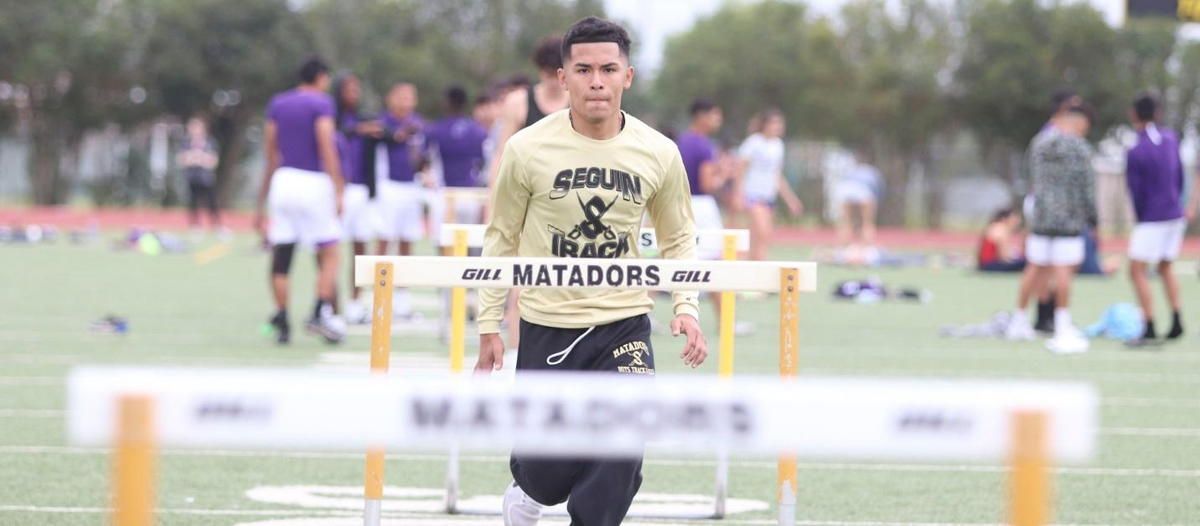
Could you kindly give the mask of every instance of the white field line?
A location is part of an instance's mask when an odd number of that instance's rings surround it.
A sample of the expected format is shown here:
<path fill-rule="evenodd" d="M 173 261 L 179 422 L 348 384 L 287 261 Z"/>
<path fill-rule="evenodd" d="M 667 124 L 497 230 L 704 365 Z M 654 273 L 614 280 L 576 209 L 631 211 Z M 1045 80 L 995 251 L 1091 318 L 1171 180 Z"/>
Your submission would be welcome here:
<path fill-rule="evenodd" d="M 1006 466 L 975 464 L 948 465 L 942 464 L 838 463 L 807 462 L 798 464 L 801 469 L 816 471 L 860 471 L 938 473 L 956 472 L 967 473 L 1005 473 L 1010 469 Z M 213 449 L 209 450 L 168 450 L 161 453 L 167 456 L 194 457 L 276 458 L 330 459 L 364 459 L 364 454 L 352 453 L 305 451 L 250 451 Z M 1052 470 L 1057 474 L 1071 476 L 1166 477 L 1171 478 L 1200 478 L 1200 469 L 1120 468 L 1057 467 Z M 47 454 L 52 455 L 109 455 L 111 450 L 105 448 L 76 447 L 68 446 L 0 446 L 0 454 L 21 455 Z M 644 461 L 648 465 L 683 467 L 698 467 L 715 466 L 715 460 L 695 459 L 665 459 L 649 457 Z M 448 456 L 439 454 L 388 454 L 386 458 L 393 461 L 444 461 Z M 774 469 L 778 466 L 774 461 L 734 460 L 728 463 L 735 468 Z M 509 457 L 494 455 L 462 455 L 459 461 L 486 463 L 507 463 Z"/>
<path fill-rule="evenodd" d="M 302 517 L 306 519 L 272 521 L 256 523 L 244 523 L 238 526 L 348 526 L 361 524 L 361 513 L 337 511 L 281 509 L 271 510 L 204 509 L 193 508 L 159 508 L 154 511 L 161 515 Z M 382 516 L 386 519 L 425 519 L 430 522 L 405 522 L 405 524 L 457 524 L 461 526 L 494 525 L 496 520 L 465 516 L 450 516 L 438 514 L 385 512 Z M 897 522 L 819 520 L 797 520 L 794 524 L 802 526 L 1002 526 L 996 523 Z M 93 515 L 111 513 L 111 508 L 19 505 L 0 505 L 0 511 L 36 513 L 79 514 Z M 628 526 L 644 524 L 714 524 L 711 520 L 690 520 L 666 519 L 662 520 L 640 519 L 637 523 L 628 523 Z M 734 526 L 769 526 L 778 524 L 777 520 L 760 519 L 756 520 L 737 520 L 725 519 L 719 523 Z M 565 523 L 549 518 L 543 521 L 548 526 L 558 526 Z M 1094 526 L 1082 524 L 1059 524 L 1056 526 Z M 306 520 L 310 516 L 317 520 Z"/>
<path fill-rule="evenodd" d="M 55 409 L 0 409 L 0 418 L 60 418 L 65 415 L 64 411 Z"/>

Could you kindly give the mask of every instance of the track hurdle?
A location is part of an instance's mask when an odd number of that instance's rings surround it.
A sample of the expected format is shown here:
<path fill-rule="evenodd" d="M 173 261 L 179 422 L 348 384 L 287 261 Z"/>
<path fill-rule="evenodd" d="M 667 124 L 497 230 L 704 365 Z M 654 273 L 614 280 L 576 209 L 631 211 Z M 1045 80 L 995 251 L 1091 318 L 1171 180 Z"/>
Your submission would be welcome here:
<path fill-rule="evenodd" d="M 262 450 L 360 450 L 386 443 L 390 451 L 444 452 L 454 442 L 465 451 L 538 453 L 546 455 L 620 457 L 639 455 L 649 442 L 677 455 L 698 456 L 725 450 L 739 457 L 791 454 L 830 459 L 1008 462 L 1011 467 L 1008 507 L 1012 525 L 1042 526 L 1050 519 L 1048 465 L 1084 462 L 1095 455 L 1098 401 L 1095 390 L 1082 383 L 812 378 L 798 380 L 764 377 L 725 379 L 663 375 L 653 379 L 607 375 L 531 373 L 514 382 L 506 378 L 445 375 L 392 378 L 296 369 L 180 369 L 100 367 L 73 369 L 68 379 L 68 441 L 77 446 L 113 446 L 114 526 L 147 526 L 153 522 L 154 459 L 158 448 L 216 448 Z"/>
<path fill-rule="evenodd" d="M 719 319 L 718 375 L 722 377 L 732 377 L 734 358 L 735 293 L 731 291 L 722 291 Z M 710 229 L 697 231 L 697 245 L 699 249 L 713 251 L 720 250 L 724 261 L 736 261 L 738 251 L 749 250 L 749 231 L 742 229 Z M 443 252 L 448 251 L 457 256 L 465 256 L 469 248 L 480 248 L 483 244 L 486 225 L 468 224 L 445 224 L 438 239 Z M 452 372 L 461 372 L 465 353 L 465 341 L 460 337 L 465 331 L 465 288 L 457 287 L 451 291 L 451 320 L 450 357 Z M 715 473 L 715 488 L 712 515 L 696 517 L 690 515 L 686 518 L 722 518 L 725 514 L 725 506 L 728 493 L 728 462 L 725 455 L 719 453 Z M 445 506 L 447 513 L 469 512 L 458 508 L 459 492 L 459 459 L 457 453 L 452 450 L 447 467 Z M 658 250 L 657 235 L 654 229 L 645 229 L 638 235 L 637 244 L 641 250 Z"/>

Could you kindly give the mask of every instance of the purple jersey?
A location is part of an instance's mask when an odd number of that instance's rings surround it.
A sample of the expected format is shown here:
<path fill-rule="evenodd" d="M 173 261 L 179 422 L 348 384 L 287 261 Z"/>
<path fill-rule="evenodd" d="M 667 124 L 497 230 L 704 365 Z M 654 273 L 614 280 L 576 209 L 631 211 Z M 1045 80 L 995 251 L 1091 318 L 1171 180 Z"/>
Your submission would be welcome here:
<path fill-rule="evenodd" d="M 709 138 L 693 131 L 689 130 L 680 134 L 677 139 L 677 143 L 691 188 L 692 195 L 702 195 L 706 194 L 701 188 L 699 179 L 701 167 L 707 162 L 714 161 L 716 154 L 715 147 Z"/>
<path fill-rule="evenodd" d="M 1182 217 L 1181 195 L 1183 187 L 1183 168 L 1179 153 L 1179 143 L 1174 132 L 1165 128 L 1159 128 L 1151 124 L 1138 133 L 1137 143 L 1127 154 L 1126 180 L 1136 217 L 1138 222 L 1154 222 L 1172 220 Z"/>
<path fill-rule="evenodd" d="M 478 175 L 483 165 L 484 155 L 483 145 L 487 138 L 488 132 L 473 119 L 465 116 L 457 116 L 443 119 L 435 123 L 428 128 L 425 135 L 427 144 L 438 153 L 443 168 L 444 184 L 451 187 L 473 187 L 481 185 Z"/>
<path fill-rule="evenodd" d="M 355 127 L 361 122 L 359 117 L 354 111 L 346 111 L 341 115 L 338 127 L 337 141 L 343 176 L 347 184 L 366 184 L 366 178 L 364 169 L 364 149 L 366 141 L 364 137 L 355 133 Z"/>
<path fill-rule="evenodd" d="M 422 141 L 422 132 L 425 124 L 422 118 L 416 113 L 412 113 L 402 118 L 398 118 L 390 113 L 385 112 L 380 119 L 389 138 L 399 131 L 404 130 L 409 130 L 407 139 L 403 142 L 387 141 L 388 165 L 389 180 L 400 182 L 414 182 L 416 172 L 415 161 L 420 154 L 420 145 Z"/>
<path fill-rule="evenodd" d="M 275 123 L 277 131 L 277 148 L 280 155 L 280 166 L 318 172 L 324 172 L 318 151 L 315 124 L 320 117 L 334 117 L 334 103 L 332 98 L 325 93 L 309 90 L 293 89 L 278 94 L 271 99 L 267 109 L 266 117 Z"/>

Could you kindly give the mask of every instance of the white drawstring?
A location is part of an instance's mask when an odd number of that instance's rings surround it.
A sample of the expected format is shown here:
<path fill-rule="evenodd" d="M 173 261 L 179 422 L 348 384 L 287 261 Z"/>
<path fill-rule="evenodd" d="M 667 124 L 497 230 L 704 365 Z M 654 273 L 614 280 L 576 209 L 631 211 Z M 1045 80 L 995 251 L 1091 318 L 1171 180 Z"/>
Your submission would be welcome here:
<path fill-rule="evenodd" d="M 566 348 L 547 357 L 546 362 L 549 365 L 556 365 L 561 364 L 578 343 L 587 335 L 595 329 L 595 327 L 590 327 L 579 336 L 568 346 Z"/>

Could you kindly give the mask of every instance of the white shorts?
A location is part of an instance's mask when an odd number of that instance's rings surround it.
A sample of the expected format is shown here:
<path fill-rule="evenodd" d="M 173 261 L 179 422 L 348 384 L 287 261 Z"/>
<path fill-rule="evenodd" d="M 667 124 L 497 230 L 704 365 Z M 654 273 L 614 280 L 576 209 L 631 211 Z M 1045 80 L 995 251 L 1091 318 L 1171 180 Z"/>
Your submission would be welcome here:
<path fill-rule="evenodd" d="M 1138 223 L 1134 228 L 1130 239 L 1128 253 L 1131 260 L 1152 264 L 1156 264 L 1162 261 L 1173 261 L 1178 258 L 1186 228 L 1186 223 L 1184 219 L 1176 219 L 1167 221 Z"/>
<path fill-rule="evenodd" d="M 281 167 L 274 172 L 268 192 L 268 207 L 269 219 L 268 240 L 272 245 L 296 243 L 309 246 L 339 241 L 341 237 L 341 226 L 336 212 L 335 193 L 332 181 L 329 176 L 321 172 L 316 172 L 287 167 Z"/>
<path fill-rule="evenodd" d="M 691 197 L 696 230 L 718 230 L 724 228 L 721 214 L 716 199 L 710 195 L 693 195 Z M 710 260 L 718 260 L 722 258 L 722 251 L 712 249 L 702 249 L 698 247 L 696 255 L 697 259 Z"/>
<path fill-rule="evenodd" d="M 839 181 L 835 187 L 835 194 L 840 202 L 855 204 L 873 203 L 877 200 L 874 192 L 868 186 L 857 181 Z"/>
<path fill-rule="evenodd" d="M 1030 264 L 1042 266 L 1074 266 L 1083 263 L 1085 252 L 1085 244 L 1083 236 L 1063 237 L 1053 237 L 1030 234 L 1026 242 L 1026 258 Z"/>
<path fill-rule="evenodd" d="M 423 216 L 423 206 L 424 192 L 420 185 L 414 182 L 403 183 L 388 180 L 381 182 L 377 192 L 380 221 L 379 238 L 390 242 L 395 240 L 412 242 L 422 239 L 424 233 Z"/>
<path fill-rule="evenodd" d="M 378 237 L 380 229 L 379 215 L 377 202 L 370 199 L 369 190 L 365 185 L 357 184 L 347 184 L 344 189 L 343 204 L 343 229 L 348 240 L 359 242 L 366 242 L 374 240 Z"/>

